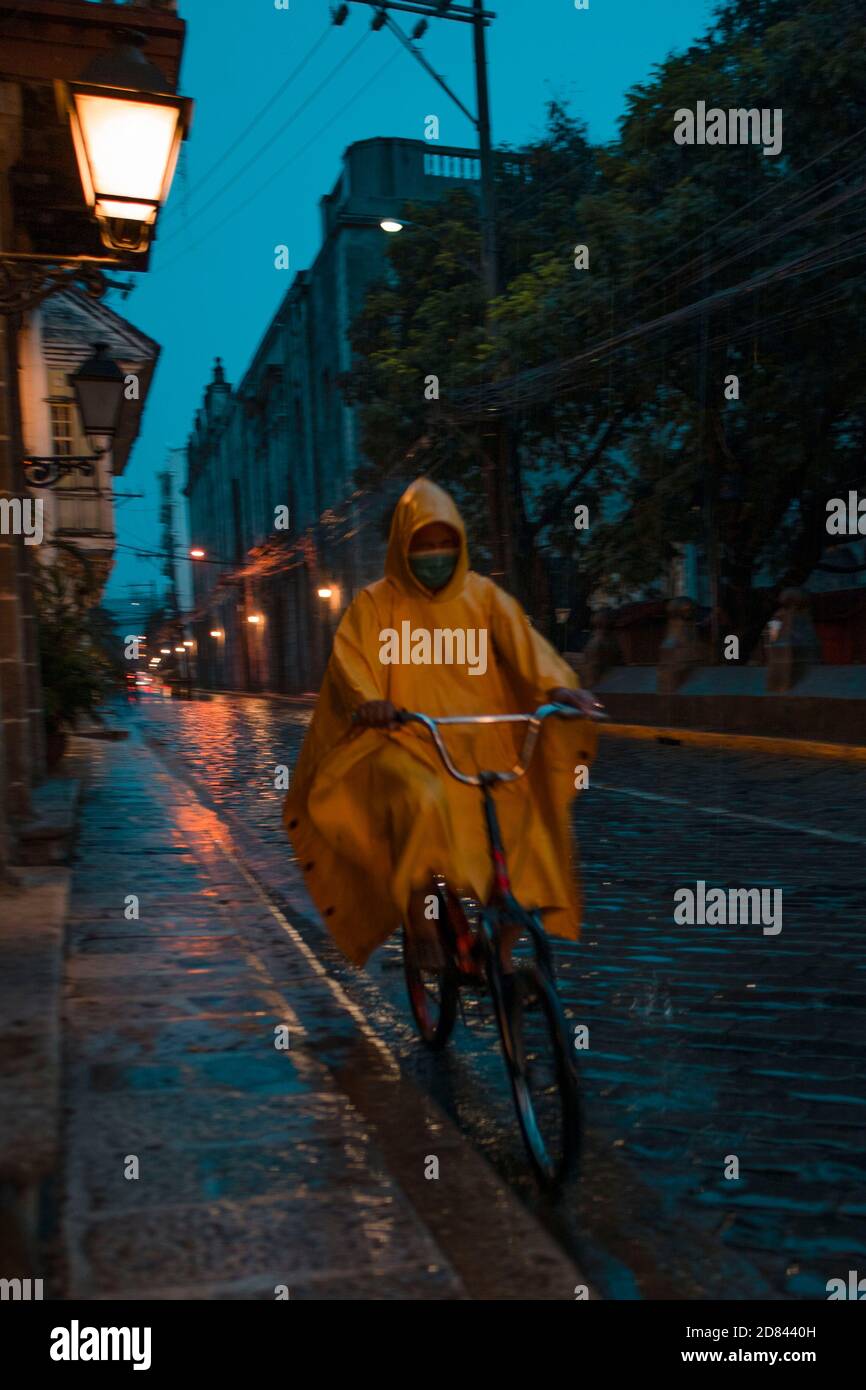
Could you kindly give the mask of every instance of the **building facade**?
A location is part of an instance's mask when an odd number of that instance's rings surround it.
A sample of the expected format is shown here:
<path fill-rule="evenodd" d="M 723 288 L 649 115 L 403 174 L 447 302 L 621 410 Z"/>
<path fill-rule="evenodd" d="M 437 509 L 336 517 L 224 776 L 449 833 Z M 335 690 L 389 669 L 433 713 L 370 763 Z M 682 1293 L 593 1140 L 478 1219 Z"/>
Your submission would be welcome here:
<path fill-rule="evenodd" d="M 361 460 L 357 411 L 343 400 L 339 379 L 351 370 L 350 326 L 362 307 L 369 284 L 386 273 L 386 237 L 380 219 L 400 214 L 406 202 L 432 202 L 456 187 L 475 187 L 480 171 L 473 150 L 432 147 L 424 141 L 376 138 L 349 146 L 335 188 L 320 201 L 322 244 L 311 269 L 297 273 L 238 385 L 230 385 L 218 358 L 188 441 L 186 490 L 191 545 L 206 552 L 194 565 L 193 632 L 198 676 L 203 685 L 227 689 L 267 689 L 299 693 L 317 688 L 329 653 L 331 636 L 345 607 L 363 586 L 381 575 L 385 544 L 384 519 L 403 483 L 373 495 L 356 487 L 355 473 Z"/>
<path fill-rule="evenodd" d="M 134 259 L 107 253 L 84 197 L 68 123 L 57 101 L 55 82 L 77 80 L 92 60 L 107 53 L 132 20 L 131 7 L 80 0 L 40 0 L 25 4 L 0 0 L 0 459 L 0 502 L 6 503 L 0 534 L 0 885 L 8 863 L 15 861 L 18 834 L 31 812 L 31 789 L 44 770 L 44 731 L 37 630 L 32 591 L 34 548 L 4 522 L 6 514 L 29 500 L 22 464 L 26 449 L 21 388 L 41 359 L 33 345 L 28 315 L 66 284 L 83 283 L 97 295 L 103 287 L 99 266 L 147 270 L 147 255 Z M 148 52 L 175 91 L 186 30 L 171 0 L 139 0 L 135 7 L 135 27 L 147 40 Z M 78 529 L 85 518 L 76 498 L 59 503 L 66 523 Z M 30 416 L 38 435 L 47 433 L 36 412 Z M 65 423 L 61 401 L 55 422 L 59 435 Z M 105 529 L 109 523 L 103 516 L 91 530 Z"/>
<path fill-rule="evenodd" d="M 90 599 L 99 602 L 115 557 L 116 535 L 114 494 L 138 433 L 159 353 L 158 345 L 107 306 L 71 289 L 52 296 L 23 320 L 19 344 L 19 383 L 25 456 L 87 456 L 94 452 L 90 441 L 84 436 L 69 377 L 89 356 L 98 342 L 123 371 L 127 383 L 119 430 L 109 448 L 95 461 L 93 476 L 67 473 L 50 488 L 28 487 L 29 494 L 42 508 L 43 538 L 35 553 L 39 564 L 64 567 L 82 562 L 92 583 Z"/>

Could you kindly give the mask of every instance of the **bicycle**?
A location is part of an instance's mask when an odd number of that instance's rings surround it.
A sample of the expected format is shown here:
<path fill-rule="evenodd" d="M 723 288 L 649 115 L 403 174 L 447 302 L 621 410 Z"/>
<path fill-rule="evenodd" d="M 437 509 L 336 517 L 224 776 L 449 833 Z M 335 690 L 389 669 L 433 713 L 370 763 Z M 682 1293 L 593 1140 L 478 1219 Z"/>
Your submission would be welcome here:
<path fill-rule="evenodd" d="M 414 960 L 410 937 L 404 928 L 404 970 L 412 1013 L 422 1041 L 434 1051 L 445 1047 L 455 1024 L 460 988 L 487 988 L 492 1003 L 520 1128 L 534 1171 L 542 1186 L 553 1189 L 576 1168 L 580 1147 L 580 1103 L 576 1064 L 555 982 L 552 954 L 539 912 L 525 909 L 512 894 L 493 791 L 497 785 L 517 780 L 527 772 L 544 719 L 552 716 L 603 719 L 603 714 L 586 714 L 563 705 L 541 705 L 534 713 L 435 718 L 407 710 L 397 711 L 398 723 L 418 722 L 429 730 L 445 769 L 460 782 L 481 788 L 494 873 L 492 889 L 485 905 L 457 896 L 442 876 L 434 876 L 432 887 L 438 902 L 437 928 L 444 962 L 436 970 L 422 967 Z M 518 722 L 529 724 L 517 764 L 509 771 L 461 772 L 452 761 L 439 726 Z M 513 977 L 502 972 L 499 935 L 508 925 L 529 936 L 534 958 L 516 962 Z M 532 1014 L 542 1026 L 533 1028 Z"/>

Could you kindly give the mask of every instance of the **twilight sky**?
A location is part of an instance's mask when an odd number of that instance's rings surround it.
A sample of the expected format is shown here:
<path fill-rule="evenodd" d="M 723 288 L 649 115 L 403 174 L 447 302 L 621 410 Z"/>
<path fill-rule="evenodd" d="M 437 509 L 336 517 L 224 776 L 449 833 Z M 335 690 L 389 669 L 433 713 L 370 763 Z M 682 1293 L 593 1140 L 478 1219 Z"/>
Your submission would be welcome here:
<path fill-rule="evenodd" d="M 273 0 L 181 0 L 180 12 L 189 25 L 180 88 L 196 102 L 192 133 L 184 149 L 148 273 L 135 277 L 136 287 L 125 301 L 112 293 L 108 303 L 161 344 L 162 354 L 139 437 L 119 490 L 145 493 L 145 500 L 123 501 L 117 508 L 118 550 L 106 600 L 121 607 L 129 584 L 159 584 L 161 560 L 135 556 L 132 547 L 160 550 L 156 472 L 165 467 L 168 449 L 184 445 L 215 355 L 222 355 L 231 384 L 236 384 L 295 273 L 311 264 L 319 244 L 319 199 L 336 181 L 344 148 L 356 140 L 380 136 L 422 138 L 425 115 L 439 115 L 441 144 L 475 144 L 472 125 L 387 29 L 370 33 L 371 8 L 355 3 L 341 29 L 329 25 L 330 0 L 290 0 L 289 10 L 276 9 Z M 555 96 L 588 123 L 590 139 L 600 143 L 615 137 L 626 91 L 672 50 L 683 50 L 707 28 L 714 0 L 591 0 L 588 11 L 576 11 L 573 0 L 488 0 L 497 17 L 487 34 L 493 140 L 518 146 L 543 132 L 545 103 Z M 470 109 L 474 109 L 471 28 L 454 22 L 431 21 L 421 46 L 428 60 Z M 274 269 L 274 246 L 289 246 L 291 270 Z M 394 15 L 406 32 L 416 18 Z M 235 149 L 234 144 L 254 119 L 255 125 Z"/>

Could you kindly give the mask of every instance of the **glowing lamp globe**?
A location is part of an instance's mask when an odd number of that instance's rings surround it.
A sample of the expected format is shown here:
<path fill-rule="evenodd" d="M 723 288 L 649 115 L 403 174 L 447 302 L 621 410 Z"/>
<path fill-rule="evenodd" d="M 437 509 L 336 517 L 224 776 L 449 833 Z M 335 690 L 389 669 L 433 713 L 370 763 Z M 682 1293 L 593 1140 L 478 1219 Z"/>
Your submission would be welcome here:
<path fill-rule="evenodd" d="M 170 92 L 167 78 L 140 52 L 145 36 L 126 30 L 121 45 L 91 62 L 78 82 L 58 83 L 61 103 L 68 116 L 83 190 L 105 245 L 117 251 L 146 252 L 152 238 L 158 215 L 168 196 L 181 143 L 190 129 L 192 101 Z"/>

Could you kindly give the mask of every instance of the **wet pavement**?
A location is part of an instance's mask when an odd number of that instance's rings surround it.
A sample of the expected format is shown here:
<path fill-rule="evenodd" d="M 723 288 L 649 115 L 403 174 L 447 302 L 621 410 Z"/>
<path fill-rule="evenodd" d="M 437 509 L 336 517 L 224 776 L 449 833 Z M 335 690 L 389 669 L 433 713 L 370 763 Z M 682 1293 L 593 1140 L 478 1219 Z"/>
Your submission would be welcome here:
<path fill-rule="evenodd" d="M 316 921 L 281 830 L 275 768 L 293 763 L 311 711 L 266 698 L 219 697 L 189 703 L 153 698 L 122 714 L 135 733 L 126 750 L 161 756 L 121 797 L 105 770 L 103 819 L 83 842 L 69 960 L 69 1079 L 70 1288 L 105 1290 L 121 1264 L 128 1287 L 170 1277 L 167 1249 L 183 1232 L 186 1195 L 200 1204 L 204 1240 L 239 1248 L 218 1288 L 250 1278 L 248 1262 L 309 1288 L 309 1273 L 271 1258 L 285 1242 L 284 1212 L 331 1199 L 355 1213 L 367 1203 L 367 1242 L 345 1247 L 373 1279 L 416 1279 L 414 1297 L 474 1295 L 473 1274 L 454 1269 L 461 1202 L 443 1219 L 444 1195 L 435 1183 L 413 1183 L 414 1167 L 376 1121 L 385 1080 L 403 1085 L 402 1130 L 423 1147 L 424 1097 L 446 1112 L 605 1297 L 824 1298 L 826 1281 L 866 1267 L 866 1039 L 863 1021 L 866 996 L 866 772 L 856 765 L 605 739 L 576 816 L 587 900 L 583 941 L 557 950 L 561 990 L 571 1023 L 589 1028 L 589 1048 L 580 1055 L 589 1137 L 581 1177 L 552 1205 L 539 1199 L 526 1172 L 489 1016 L 471 1002 L 446 1055 L 430 1056 L 416 1043 L 408 1020 L 396 944 L 385 947 L 361 975 L 340 959 Z M 709 886 L 781 888 L 783 931 L 766 936 L 759 925 L 677 926 L 673 893 L 700 880 Z M 277 1020 L 302 1033 L 308 1022 L 289 1015 L 312 975 L 316 988 L 341 991 L 318 1047 L 262 1056 Z M 290 1101 L 304 1121 L 289 1162 L 282 1144 L 268 1148 Z M 149 924 L 116 922 L 119 889 L 151 902 Z M 141 1151 L 152 1155 L 152 1193 L 122 1176 L 124 1156 Z M 123 1237 L 131 1218 L 154 1223 L 153 1239 Z M 159 1222 L 152 1209 L 163 1190 L 179 1226 Z M 420 1267 L 435 1266 L 435 1293 L 416 1292 Z M 211 1261 L 192 1252 L 181 1285 Z M 331 1168 L 327 1156 L 349 1148 L 356 1161 Z M 474 1227 L 484 1232 L 493 1216 L 476 1209 Z M 177 1094 L 189 1133 L 177 1135 Z M 181 1166 L 176 1153 L 189 1144 L 196 1153 Z M 339 1098 L 321 1099 L 336 1076 Z M 250 1234 L 239 1235 L 239 1203 Z M 123 944 L 134 925 L 135 951 Z"/>
<path fill-rule="evenodd" d="M 541 1299 L 571 1299 L 578 1275 L 573 1265 L 423 1092 L 402 1076 L 390 1053 L 249 876 L 225 827 L 189 788 L 167 771 L 134 731 L 129 743 L 92 745 L 68 920 L 63 1017 L 63 1176 L 51 1285 L 54 1296 L 91 1299 L 414 1299 L 519 1298 L 531 1287 Z M 488 1212 L 490 1224 L 479 1236 L 474 1214 Z M 428 1176 L 431 1155 L 440 1166 L 436 1181 Z"/>

